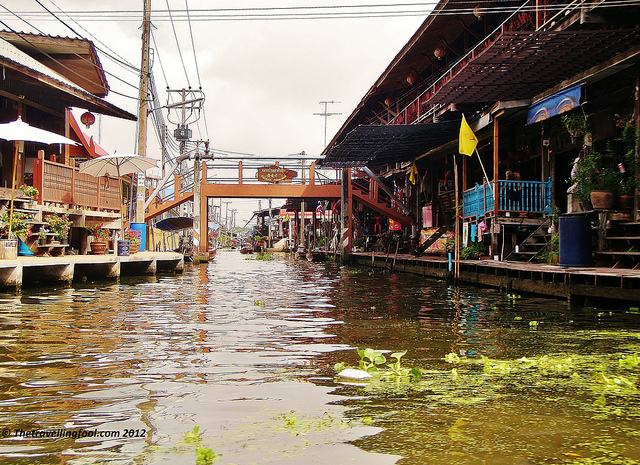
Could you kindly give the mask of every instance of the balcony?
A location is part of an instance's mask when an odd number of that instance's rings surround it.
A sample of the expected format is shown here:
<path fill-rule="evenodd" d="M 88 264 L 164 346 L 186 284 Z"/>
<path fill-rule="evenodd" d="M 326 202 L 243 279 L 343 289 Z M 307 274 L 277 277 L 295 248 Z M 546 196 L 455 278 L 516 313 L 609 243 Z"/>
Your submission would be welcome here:
<path fill-rule="evenodd" d="M 494 189 L 495 183 L 491 183 L 480 185 L 476 184 L 473 188 L 466 190 L 464 194 L 463 215 L 465 219 L 474 218 L 479 219 L 488 216 L 510 216 L 510 213 L 539 216 L 551 214 L 552 181 L 515 181 L 499 180 L 497 191 Z M 497 195 L 497 206 L 494 200 L 494 191 Z"/>

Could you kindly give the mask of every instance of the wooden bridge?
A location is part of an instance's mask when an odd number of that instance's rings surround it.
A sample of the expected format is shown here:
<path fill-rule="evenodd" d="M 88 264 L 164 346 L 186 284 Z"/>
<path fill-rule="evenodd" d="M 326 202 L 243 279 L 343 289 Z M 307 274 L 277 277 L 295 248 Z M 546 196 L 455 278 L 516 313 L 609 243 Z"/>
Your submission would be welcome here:
<path fill-rule="evenodd" d="M 209 180 L 207 162 L 202 160 L 198 176 L 202 180 L 198 186 L 200 199 L 217 198 L 279 198 L 309 200 L 336 200 L 342 197 L 342 185 L 339 181 L 317 178 L 314 161 L 308 168 L 308 176 L 303 176 L 295 182 L 288 180 L 284 182 L 265 182 L 255 178 L 245 178 L 243 163 L 239 161 L 237 167 L 237 178 L 226 182 L 213 182 Z M 382 215 L 406 226 L 411 224 L 411 218 L 403 214 L 396 201 L 384 192 L 373 179 L 368 178 L 364 173 L 356 172 L 348 187 L 348 196 Z M 146 211 L 145 222 L 173 209 L 186 202 L 195 200 L 193 185 L 184 190 L 180 176 L 175 174 L 172 193 L 164 199 L 159 196 L 152 200 Z M 208 201 L 199 201 L 200 218 L 208 218 Z M 201 221 L 199 227 L 199 237 L 206 237 L 207 222 Z M 195 210 L 199 202 L 194 202 Z M 273 167 L 278 167 L 277 163 Z"/>

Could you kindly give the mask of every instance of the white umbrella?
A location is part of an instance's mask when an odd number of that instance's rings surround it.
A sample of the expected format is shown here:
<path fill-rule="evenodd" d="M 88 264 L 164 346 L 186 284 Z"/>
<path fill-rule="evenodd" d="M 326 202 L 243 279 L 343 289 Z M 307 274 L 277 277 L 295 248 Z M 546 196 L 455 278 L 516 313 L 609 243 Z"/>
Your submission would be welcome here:
<path fill-rule="evenodd" d="M 63 144 L 76 145 L 77 142 L 55 133 L 32 126 L 22 121 L 20 115 L 17 120 L 7 123 L 0 124 L 0 138 L 9 141 L 24 141 L 35 142 L 49 145 L 52 144 Z M 11 194 L 10 211 L 9 236 L 11 239 L 13 219 L 14 201 L 15 179 L 18 160 L 18 144 L 14 144 L 14 158 L 12 182 Z"/>
<path fill-rule="evenodd" d="M 122 191 L 121 176 L 126 174 L 141 173 L 149 169 L 157 166 L 157 162 L 155 159 L 134 154 L 120 154 L 116 153 L 112 155 L 106 155 L 93 159 L 84 162 L 79 165 L 79 172 L 88 174 L 95 177 L 110 176 L 117 176 L 119 182 L 120 202 L 122 199 Z M 121 230 L 123 225 L 123 210 L 121 205 Z"/>
<path fill-rule="evenodd" d="M 46 144 L 62 144 L 77 145 L 77 142 L 58 134 L 32 126 L 22 121 L 20 116 L 16 121 L 0 124 L 0 138 L 9 141 L 28 141 Z"/>

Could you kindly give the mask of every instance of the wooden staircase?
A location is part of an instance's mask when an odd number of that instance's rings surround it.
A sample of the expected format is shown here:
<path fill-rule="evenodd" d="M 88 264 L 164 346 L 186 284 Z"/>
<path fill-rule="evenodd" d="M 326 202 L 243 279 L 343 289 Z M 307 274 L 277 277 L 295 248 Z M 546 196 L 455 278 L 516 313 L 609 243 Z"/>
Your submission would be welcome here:
<path fill-rule="evenodd" d="M 604 266 L 614 268 L 632 269 L 636 270 L 640 269 L 640 222 L 626 221 L 618 221 L 612 220 L 610 228 L 604 229 L 605 233 L 600 239 L 600 249 L 594 253 L 596 260 L 596 266 Z"/>
<path fill-rule="evenodd" d="M 412 224 L 412 217 L 404 215 L 397 209 L 385 202 L 378 200 L 378 198 L 372 198 L 365 189 L 354 183 L 352 186 L 353 197 L 359 202 L 365 205 L 371 209 L 405 226 L 408 226 Z"/>
<path fill-rule="evenodd" d="M 531 234 L 518 244 L 518 250 L 514 249 L 504 260 L 530 262 L 539 261 L 539 256 L 547 246 L 549 244 L 552 234 L 548 232 L 548 230 L 551 224 L 551 220 L 547 218 L 544 222 L 537 227 Z"/>

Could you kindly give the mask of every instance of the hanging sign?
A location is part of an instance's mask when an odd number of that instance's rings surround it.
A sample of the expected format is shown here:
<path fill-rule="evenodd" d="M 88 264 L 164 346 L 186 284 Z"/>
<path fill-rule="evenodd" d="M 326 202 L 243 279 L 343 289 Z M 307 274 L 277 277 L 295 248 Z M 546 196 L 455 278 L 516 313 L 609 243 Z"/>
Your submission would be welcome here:
<path fill-rule="evenodd" d="M 280 183 L 278 182 L 290 183 L 293 178 L 297 177 L 297 173 L 298 172 L 281 167 L 277 164 L 269 166 L 258 168 L 256 174 L 256 178 L 260 181 L 272 183 Z"/>
<path fill-rule="evenodd" d="M 392 231 L 401 231 L 402 229 L 402 224 L 391 219 L 389 219 L 389 229 Z"/>

